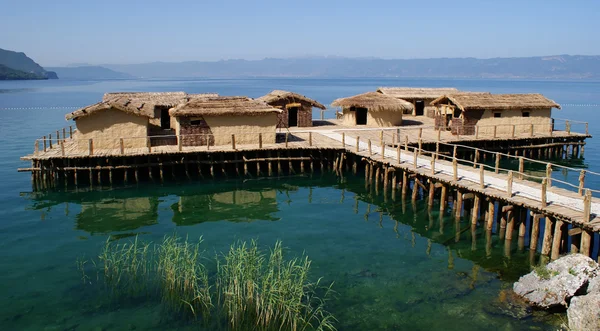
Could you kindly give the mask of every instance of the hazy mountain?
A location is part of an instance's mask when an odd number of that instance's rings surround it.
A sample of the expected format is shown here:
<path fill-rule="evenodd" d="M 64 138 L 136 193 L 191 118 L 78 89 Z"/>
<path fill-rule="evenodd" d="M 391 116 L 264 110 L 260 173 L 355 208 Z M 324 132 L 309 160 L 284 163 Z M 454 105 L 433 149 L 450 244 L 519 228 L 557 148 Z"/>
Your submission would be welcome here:
<path fill-rule="evenodd" d="M 0 74 L 0 79 L 54 79 L 58 78 L 55 72 L 47 71 L 34 61 L 21 52 L 16 52 L 8 50 L 0 49 L 0 65 L 13 70 L 2 69 L 5 74 Z"/>
<path fill-rule="evenodd" d="M 473 58 L 445 58 L 423 59 L 393 60 L 368 58 L 315 57 L 282 59 L 269 58 L 254 61 L 242 60 L 227 60 L 212 62 L 193 61 L 172 63 L 168 62 L 158 62 L 139 64 L 117 65 L 103 65 L 104 67 L 137 77 L 150 78 L 222 77 L 394 77 L 478 78 L 527 78 L 550 79 L 600 79 L 600 56 L 559 55 L 539 57 L 479 59 Z"/>
<path fill-rule="evenodd" d="M 125 73 L 115 71 L 104 67 L 98 66 L 80 66 L 78 67 L 50 67 L 47 69 L 56 72 L 61 79 L 78 80 L 98 80 L 121 79 L 129 79 L 134 78 L 133 76 Z"/>

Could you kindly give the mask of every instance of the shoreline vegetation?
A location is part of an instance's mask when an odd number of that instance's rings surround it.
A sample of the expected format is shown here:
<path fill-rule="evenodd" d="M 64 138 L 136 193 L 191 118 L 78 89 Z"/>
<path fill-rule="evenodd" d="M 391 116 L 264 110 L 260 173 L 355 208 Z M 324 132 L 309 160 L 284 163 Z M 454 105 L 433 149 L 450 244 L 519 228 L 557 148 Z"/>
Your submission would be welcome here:
<path fill-rule="evenodd" d="M 315 282 L 309 281 L 310 259 L 306 256 L 290 259 L 285 258 L 282 243 L 278 241 L 267 254 L 259 249 L 256 241 L 247 242 L 239 241 L 231 245 L 229 251 L 210 258 L 201 248 L 202 238 L 195 242 L 173 235 L 163 237 L 162 242 L 154 243 L 139 240 L 137 236 L 129 242 L 121 243 L 107 240 L 97 259 L 88 260 L 77 259 L 77 267 L 84 285 L 94 287 L 100 295 L 107 295 L 110 301 L 123 303 L 128 301 L 149 300 L 160 301 L 165 314 L 171 317 L 188 319 L 194 323 L 198 323 L 207 329 L 252 330 L 334 330 L 336 319 L 326 309 L 326 304 L 333 294 L 332 285 L 323 286 L 320 279 Z"/>

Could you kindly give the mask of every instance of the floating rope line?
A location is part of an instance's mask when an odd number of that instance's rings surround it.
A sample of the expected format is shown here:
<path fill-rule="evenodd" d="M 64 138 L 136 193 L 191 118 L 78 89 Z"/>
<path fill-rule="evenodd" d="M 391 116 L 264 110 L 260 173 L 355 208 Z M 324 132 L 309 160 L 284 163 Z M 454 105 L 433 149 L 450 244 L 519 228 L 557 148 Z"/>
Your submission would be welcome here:
<path fill-rule="evenodd" d="M 51 107 L 12 107 L 0 108 L 0 111 L 5 110 L 34 110 L 53 109 L 78 109 L 83 107 L 77 106 L 61 106 L 53 107 L 55 106 Z"/>

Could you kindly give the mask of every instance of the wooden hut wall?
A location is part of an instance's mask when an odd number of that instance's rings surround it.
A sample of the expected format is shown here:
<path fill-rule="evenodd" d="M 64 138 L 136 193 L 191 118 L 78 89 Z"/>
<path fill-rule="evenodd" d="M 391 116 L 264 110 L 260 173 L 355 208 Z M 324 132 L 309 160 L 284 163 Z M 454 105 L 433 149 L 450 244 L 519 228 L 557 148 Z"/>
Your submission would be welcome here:
<path fill-rule="evenodd" d="M 476 123 L 480 126 L 479 131 L 482 134 L 493 134 L 493 126 L 497 124 L 497 135 L 509 135 L 512 131 L 512 125 L 515 125 L 515 134 L 529 133 L 531 129 L 530 124 L 534 124 L 534 133 L 548 133 L 551 129 L 551 109 L 546 109 L 520 110 L 516 109 L 495 111 L 493 110 L 485 110 L 480 118 Z M 467 117 L 472 117 L 472 111 L 466 111 Z M 494 117 L 495 113 L 499 113 L 500 117 Z M 528 118 L 523 116 L 524 112 L 528 114 Z"/>
<path fill-rule="evenodd" d="M 282 101 L 269 103 L 273 107 L 281 109 L 282 111 L 278 116 L 277 128 L 289 128 L 289 115 L 288 108 L 293 108 L 289 105 L 301 105 L 298 108 L 298 116 L 297 127 L 312 127 L 312 105 L 305 103 L 290 103 L 286 100 L 280 100 Z"/>
<path fill-rule="evenodd" d="M 147 143 L 148 129 L 149 121 L 147 117 L 135 115 L 111 108 L 97 112 L 88 116 L 84 116 L 79 118 L 75 121 L 77 129 L 73 137 L 77 139 L 79 148 L 84 149 L 89 149 L 88 140 L 93 138 L 93 145 L 94 149 L 115 149 L 120 147 L 120 138 L 125 138 L 123 142 L 125 148 L 138 148 L 145 147 Z"/>
<path fill-rule="evenodd" d="M 402 125 L 402 111 L 395 110 L 383 109 L 374 110 L 368 109 L 367 112 L 367 124 L 364 126 L 371 127 L 383 127 L 398 126 Z M 342 114 L 342 119 L 343 125 L 350 126 L 356 126 L 356 110 L 351 110 L 351 108 L 343 108 Z"/>
<path fill-rule="evenodd" d="M 263 143 L 275 143 L 276 135 L 277 117 L 277 113 L 265 113 L 263 114 L 227 116 L 211 116 L 189 117 L 185 116 L 177 117 L 178 123 L 176 129 L 178 134 L 183 135 L 182 140 L 182 146 L 189 146 L 226 145 L 231 144 L 231 136 L 235 134 L 236 144 L 258 144 L 259 133 L 262 134 Z"/>

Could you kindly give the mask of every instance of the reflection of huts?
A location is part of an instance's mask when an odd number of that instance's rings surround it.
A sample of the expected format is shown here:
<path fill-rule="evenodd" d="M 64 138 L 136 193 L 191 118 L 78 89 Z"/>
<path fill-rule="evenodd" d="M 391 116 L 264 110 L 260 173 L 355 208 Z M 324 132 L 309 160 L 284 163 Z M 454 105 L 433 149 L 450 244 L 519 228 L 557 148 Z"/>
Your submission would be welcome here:
<path fill-rule="evenodd" d="M 107 199 L 98 201 L 81 203 L 81 211 L 76 217 L 76 228 L 93 234 L 102 233 L 109 233 L 119 231 L 130 231 L 145 226 L 157 224 L 158 211 L 158 198 L 154 197 L 137 197 L 139 198 Z"/>
<path fill-rule="evenodd" d="M 277 192 L 274 189 L 257 191 L 238 190 L 219 193 L 188 196 L 181 196 L 178 203 L 173 204 L 171 208 L 174 211 L 173 222 L 179 225 L 191 225 L 204 222 L 219 221 L 242 221 L 265 220 L 274 221 L 280 219 L 273 215 L 279 211 L 276 200 Z"/>
<path fill-rule="evenodd" d="M 327 108 L 316 101 L 296 93 L 279 90 L 275 90 L 257 99 L 265 102 L 273 107 L 283 110 L 278 116 L 277 128 L 299 127 L 308 127 L 312 126 L 312 108 L 315 107 L 323 110 Z"/>
<path fill-rule="evenodd" d="M 430 102 L 444 95 L 458 93 L 459 91 L 455 88 L 422 88 L 400 87 L 380 87 L 377 91 L 380 93 L 400 99 L 405 100 L 413 104 L 412 114 L 416 116 L 426 114 L 428 117 L 433 118 L 435 114 L 435 108 L 430 106 L 429 107 Z"/>
<path fill-rule="evenodd" d="M 101 102 L 77 110 L 66 115 L 67 120 L 74 119 L 77 130 L 73 137 L 79 140 L 80 148 L 88 148 L 88 139 L 93 139 L 94 149 L 119 148 L 119 138 L 124 138 L 124 148 L 131 148 L 145 147 L 147 143 L 147 137 L 153 135 L 162 135 L 173 134 L 171 130 L 171 120 L 168 114 L 168 109 L 172 106 L 184 102 L 187 95 L 183 92 L 173 92 L 159 93 L 150 92 L 146 93 L 107 93 Z"/>
<path fill-rule="evenodd" d="M 482 134 L 493 134 L 495 125 L 497 135 L 511 134 L 514 126 L 515 133 L 530 133 L 532 126 L 535 133 L 547 133 L 552 129 L 551 116 L 551 109 L 556 108 L 560 109 L 560 105 L 540 94 L 505 94 L 473 93 L 444 95 L 430 103 L 436 107 L 436 128 L 450 128 L 453 134 L 470 135 L 475 134 L 475 126 L 479 127 L 478 132 Z"/>
<path fill-rule="evenodd" d="M 236 143 L 242 144 L 247 143 L 258 143 L 260 132 L 264 143 L 275 143 L 276 135 L 277 115 L 283 111 L 268 105 L 262 101 L 251 99 L 247 97 L 195 97 L 191 96 L 187 102 L 170 110 L 169 114 L 176 118 L 176 134 L 181 136 L 183 146 L 225 145 L 231 143 L 232 134 L 235 134 Z"/>
<path fill-rule="evenodd" d="M 343 125 L 361 125 L 382 127 L 393 126 L 398 126 L 402 124 L 402 113 L 413 109 L 413 105 L 409 102 L 376 92 L 368 92 L 362 94 L 350 97 L 337 99 L 331 104 L 336 107 L 342 107 L 342 115 Z"/>

